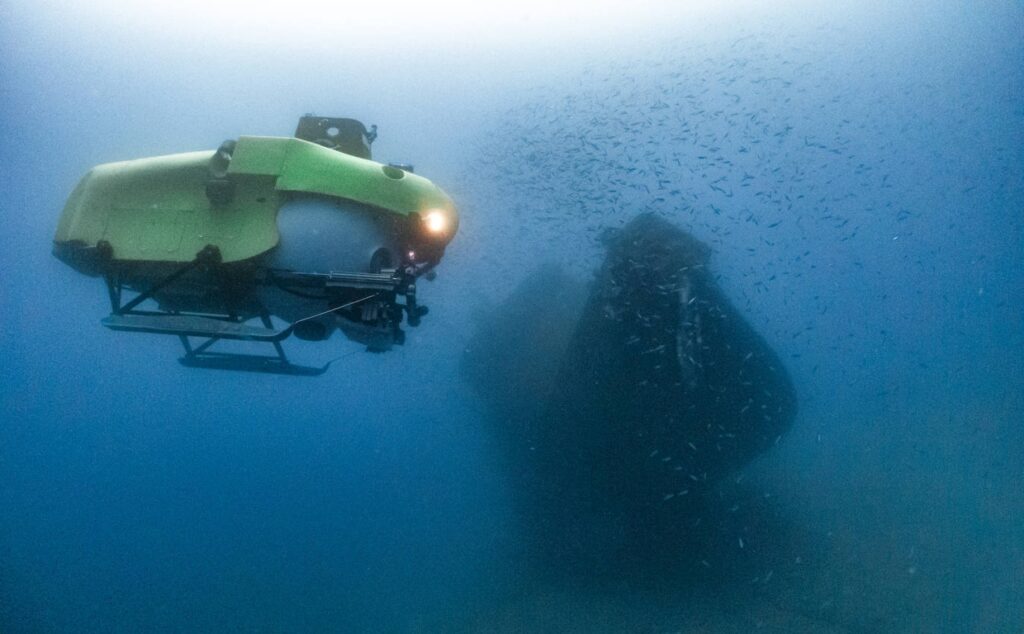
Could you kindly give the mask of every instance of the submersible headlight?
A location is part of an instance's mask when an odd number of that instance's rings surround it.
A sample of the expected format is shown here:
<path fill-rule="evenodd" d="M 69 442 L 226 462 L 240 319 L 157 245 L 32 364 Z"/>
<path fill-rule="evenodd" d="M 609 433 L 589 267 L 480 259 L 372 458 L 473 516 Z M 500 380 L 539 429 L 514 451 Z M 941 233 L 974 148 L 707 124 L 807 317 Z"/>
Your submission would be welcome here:
<path fill-rule="evenodd" d="M 448 227 L 449 221 L 445 214 L 441 211 L 436 209 L 428 212 L 424 218 L 424 225 L 429 233 L 434 234 L 442 234 Z"/>

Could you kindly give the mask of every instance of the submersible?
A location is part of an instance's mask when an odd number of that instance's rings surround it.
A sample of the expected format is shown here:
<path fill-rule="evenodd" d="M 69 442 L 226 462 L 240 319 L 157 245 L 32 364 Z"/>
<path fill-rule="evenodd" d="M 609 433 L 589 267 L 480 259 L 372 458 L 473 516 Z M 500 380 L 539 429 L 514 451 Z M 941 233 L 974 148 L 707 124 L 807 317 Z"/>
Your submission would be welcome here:
<path fill-rule="evenodd" d="M 292 335 L 308 340 L 326 340 L 336 330 L 378 352 L 404 342 L 403 320 L 415 327 L 427 311 L 417 300 L 417 280 L 433 273 L 458 228 L 458 215 L 450 196 L 406 165 L 378 163 L 370 155 L 376 131 L 353 119 L 305 115 L 300 120 L 293 137 L 244 136 L 223 142 L 217 150 L 159 156 L 96 166 L 82 178 L 64 207 L 54 238 L 54 255 L 80 272 L 105 279 L 112 311 L 101 323 L 114 330 L 178 336 L 186 351 L 180 362 L 189 366 L 295 374 L 318 374 L 327 369 L 292 365 L 280 342 Z M 222 340 L 261 342 L 273 346 L 273 355 L 210 350 Z M 272 315 L 288 324 L 275 329 Z"/>

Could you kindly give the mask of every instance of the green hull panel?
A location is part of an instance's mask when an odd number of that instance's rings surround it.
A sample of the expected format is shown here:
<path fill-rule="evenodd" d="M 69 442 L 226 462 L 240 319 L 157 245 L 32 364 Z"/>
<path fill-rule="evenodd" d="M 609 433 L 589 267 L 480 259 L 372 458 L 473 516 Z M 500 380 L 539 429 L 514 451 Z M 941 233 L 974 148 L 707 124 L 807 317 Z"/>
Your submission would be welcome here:
<path fill-rule="evenodd" d="M 277 210 L 290 193 L 308 193 L 352 200 L 399 215 L 442 209 L 452 222 L 452 236 L 458 219 L 451 199 L 428 179 L 371 161 L 344 154 L 298 138 L 241 137 L 237 142 L 226 173 L 232 187 L 231 199 L 218 205 L 210 201 L 206 188 L 211 176 L 210 163 L 215 153 L 208 151 L 171 155 L 102 165 L 93 169 L 81 180 L 67 202 L 57 228 L 54 242 L 92 247 L 103 241 L 110 245 L 115 261 L 189 262 L 207 245 L 217 246 L 224 262 L 240 261 L 261 255 L 277 245 L 279 238 L 276 222 Z"/>
<path fill-rule="evenodd" d="M 228 173 L 233 174 L 266 175 L 277 177 L 276 186 L 277 190 L 315 193 L 349 199 L 405 215 L 433 208 L 454 212 L 451 198 L 426 178 L 375 162 L 335 151 L 310 142 L 294 138 L 262 137 L 240 137 Z"/>

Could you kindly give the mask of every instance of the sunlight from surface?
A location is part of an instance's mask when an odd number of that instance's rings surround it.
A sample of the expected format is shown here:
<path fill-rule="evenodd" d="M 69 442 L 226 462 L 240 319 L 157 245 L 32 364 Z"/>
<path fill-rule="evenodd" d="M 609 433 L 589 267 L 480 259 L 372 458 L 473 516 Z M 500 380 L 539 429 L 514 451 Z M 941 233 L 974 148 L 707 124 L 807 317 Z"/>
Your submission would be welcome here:
<path fill-rule="evenodd" d="M 628 3 L 609 0 L 573 0 L 553 3 L 540 0 L 488 3 L 451 0 L 424 2 L 398 0 L 382 3 L 346 3 L 318 0 L 291 3 L 187 0 L 157 0 L 140 4 L 121 0 L 48 4 L 53 15 L 65 23 L 114 28 L 127 34 L 174 39 L 188 39 L 210 37 L 239 44 L 279 44 L 289 47 L 335 46 L 341 41 L 352 48 L 389 50 L 446 48 L 468 44 L 507 45 L 555 41 L 602 39 L 656 27 L 668 20 L 706 17 L 714 15 L 743 13 L 748 2 L 642 0 Z"/>

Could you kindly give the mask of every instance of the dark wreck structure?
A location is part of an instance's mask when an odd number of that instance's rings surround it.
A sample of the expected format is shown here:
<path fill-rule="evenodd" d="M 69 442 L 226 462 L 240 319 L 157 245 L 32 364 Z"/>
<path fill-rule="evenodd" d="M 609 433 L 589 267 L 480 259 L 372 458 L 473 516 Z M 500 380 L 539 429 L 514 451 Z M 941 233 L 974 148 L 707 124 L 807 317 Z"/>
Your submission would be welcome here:
<path fill-rule="evenodd" d="M 772 446 L 792 423 L 798 405 L 794 388 L 778 357 L 726 298 L 709 269 L 710 248 L 659 216 L 643 214 L 607 237 L 605 260 L 589 289 L 550 266 L 527 278 L 506 302 L 489 315 L 465 352 L 464 372 L 489 407 L 495 453 L 502 461 L 526 535 L 543 560 L 562 569 L 615 570 L 679 554 L 700 522 L 716 483 Z"/>

